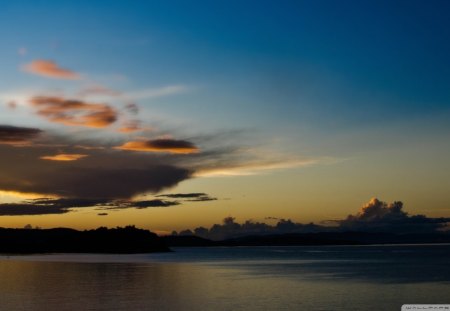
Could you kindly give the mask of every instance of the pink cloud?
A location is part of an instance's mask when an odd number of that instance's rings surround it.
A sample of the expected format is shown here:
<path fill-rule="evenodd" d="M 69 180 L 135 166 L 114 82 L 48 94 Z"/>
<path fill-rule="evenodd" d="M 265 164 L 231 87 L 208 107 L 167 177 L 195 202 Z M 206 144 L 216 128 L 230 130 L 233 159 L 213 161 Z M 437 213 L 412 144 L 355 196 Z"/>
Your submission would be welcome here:
<path fill-rule="evenodd" d="M 36 60 L 26 65 L 22 68 L 26 72 L 50 78 L 61 79 L 80 79 L 80 75 L 72 70 L 62 68 L 58 66 L 55 62 L 48 60 Z"/>

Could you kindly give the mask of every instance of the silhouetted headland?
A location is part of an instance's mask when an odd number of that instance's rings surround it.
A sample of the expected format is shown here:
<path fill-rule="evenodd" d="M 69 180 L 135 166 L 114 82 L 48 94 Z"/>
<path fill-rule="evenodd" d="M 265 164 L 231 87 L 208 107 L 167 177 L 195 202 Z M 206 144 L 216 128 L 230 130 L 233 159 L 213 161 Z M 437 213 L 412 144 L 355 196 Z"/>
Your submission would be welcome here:
<path fill-rule="evenodd" d="M 93 230 L 78 231 L 73 229 L 64 228 L 46 229 L 12 229 L 0 228 L 0 253 L 20 254 L 43 253 L 111 253 L 122 254 L 139 253 L 166 252 L 170 251 L 163 240 L 154 233 L 147 230 L 139 229 L 132 226 L 110 229 L 103 227 Z"/>

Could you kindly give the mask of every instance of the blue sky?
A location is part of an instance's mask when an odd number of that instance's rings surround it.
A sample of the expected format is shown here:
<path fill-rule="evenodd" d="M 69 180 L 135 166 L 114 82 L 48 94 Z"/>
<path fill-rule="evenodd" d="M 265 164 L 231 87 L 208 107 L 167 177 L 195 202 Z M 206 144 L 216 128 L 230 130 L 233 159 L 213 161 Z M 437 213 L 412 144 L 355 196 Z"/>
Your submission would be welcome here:
<path fill-rule="evenodd" d="M 431 189 L 421 197 L 434 199 L 442 210 L 447 208 L 444 203 L 449 197 L 443 191 L 431 191 L 450 181 L 440 170 L 448 166 L 445 156 L 449 154 L 450 56 L 450 2 L 440 1 L 199 1 L 1 1 L 0 6 L 0 35 L 3 47 L 0 51 L 0 99 L 6 103 L 10 94 L 62 91 L 73 94 L 90 84 L 102 85 L 136 97 L 140 107 L 139 118 L 145 125 L 158 127 L 158 134 L 178 136 L 182 139 L 197 139 L 200 145 L 222 133 L 227 133 L 227 139 L 213 141 L 214 148 L 234 145 L 252 150 L 263 158 L 252 163 L 282 162 L 308 159 L 321 163 L 305 172 L 303 166 L 289 166 L 289 171 L 275 170 L 258 177 L 255 184 L 276 180 L 278 184 L 292 183 L 302 184 L 311 179 L 317 188 L 338 176 L 340 182 L 359 189 L 351 201 L 351 190 L 335 205 L 339 208 L 325 212 L 335 215 L 354 209 L 355 201 L 367 196 L 384 196 L 394 199 L 395 176 L 410 176 L 398 194 L 418 211 L 427 211 L 407 189 Z M 24 72 L 23 66 L 37 59 L 51 60 L 84 76 L 81 81 L 63 81 L 43 78 Z M 11 112 L 5 106 L 1 108 L 1 124 L 26 125 L 58 131 L 60 125 L 47 123 L 26 109 Z M 291 212 L 300 204 L 308 204 L 307 218 L 318 219 L 324 215 L 314 212 L 314 205 L 323 206 L 334 202 L 332 198 L 339 190 L 327 192 L 328 201 L 296 198 L 294 189 L 279 195 L 293 202 L 284 211 L 294 217 L 299 214 Z M 195 191 L 194 185 L 232 198 L 234 194 L 219 181 L 215 187 L 210 180 L 185 181 L 180 188 Z M 348 176 L 364 176 L 374 171 L 383 172 L 390 190 L 371 182 L 363 187 Z M 239 212 L 220 201 L 215 203 L 222 214 Z M 99 131 L 88 135 L 115 140 L 114 134 Z M 256 197 L 252 202 L 235 200 L 236 204 L 258 205 L 262 199 Z M 249 179 L 234 177 L 238 186 L 246 187 Z M 423 167 L 431 182 L 414 183 L 424 175 Z M 156 96 L 147 94 L 168 89 L 175 90 Z M 69 132 L 78 137 L 85 135 L 70 128 Z M 270 206 L 264 206 L 264 214 L 271 211 Z M 117 110 L 122 104 L 113 102 Z"/>

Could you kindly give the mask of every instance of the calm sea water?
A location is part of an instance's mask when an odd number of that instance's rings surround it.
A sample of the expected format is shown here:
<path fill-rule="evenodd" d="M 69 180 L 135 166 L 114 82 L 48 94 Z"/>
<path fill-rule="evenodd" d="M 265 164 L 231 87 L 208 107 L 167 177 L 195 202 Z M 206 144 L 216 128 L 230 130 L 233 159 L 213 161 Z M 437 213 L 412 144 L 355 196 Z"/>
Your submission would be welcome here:
<path fill-rule="evenodd" d="M 407 303 L 450 303 L 450 245 L 405 245 L 397 246 L 267 247 L 205 248 L 176 248 L 174 253 L 131 255 L 63 255 L 0 256 L 0 310 L 400 310 L 401 305 Z"/>

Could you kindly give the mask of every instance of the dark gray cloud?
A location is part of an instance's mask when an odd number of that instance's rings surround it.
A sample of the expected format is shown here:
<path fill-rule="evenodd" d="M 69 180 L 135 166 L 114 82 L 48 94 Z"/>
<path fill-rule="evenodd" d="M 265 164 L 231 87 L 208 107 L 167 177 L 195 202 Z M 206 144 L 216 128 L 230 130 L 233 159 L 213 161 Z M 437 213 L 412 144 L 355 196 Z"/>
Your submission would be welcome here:
<path fill-rule="evenodd" d="M 56 214 L 62 214 L 70 212 L 70 208 L 91 207 L 108 204 L 110 200 L 76 199 L 58 199 L 38 198 L 40 199 L 27 200 L 20 203 L 6 203 L 0 204 L 0 216 L 14 216 L 33 215 Z"/>
<path fill-rule="evenodd" d="M 63 214 L 69 212 L 69 208 L 63 208 L 58 206 L 50 205 L 38 205 L 30 203 L 4 203 L 0 205 L 0 216 L 16 216 L 33 215 L 56 214 Z"/>
<path fill-rule="evenodd" d="M 212 197 L 205 193 L 179 193 L 175 194 L 165 194 L 157 195 L 157 197 L 163 197 L 177 199 L 182 199 L 186 201 L 194 202 L 213 201 L 218 199 L 213 197 Z"/>
<path fill-rule="evenodd" d="M 140 209 L 144 208 L 155 207 L 167 207 L 181 204 L 177 201 L 171 201 L 155 199 L 156 200 L 151 200 L 134 202 L 130 202 L 130 206 L 133 207 Z"/>
<path fill-rule="evenodd" d="M 22 143 L 27 142 L 33 139 L 38 137 L 42 132 L 40 129 L 23 127 L 19 127 L 6 125 L 0 125 L 0 143 Z"/>
<path fill-rule="evenodd" d="M 19 203 L 6 203 L 0 204 L 0 216 L 12 216 L 35 215 L 58 214 L 62 214 L 70 212 L 77 208 L 88 208 L 93 207 L 102 210 L 116 210 L 133 208 L 140 209 L 158 207 L 168 207 L 181 204 L 177 201 L 158 200 L 160 199 L 141 201 L 129 201 L 105 199 L 64 198 L 56 199 L 42 198 L 37 199 L 27 200 Z M 107 213 L 101 212 L 96 215 L 103 216 L 109 215 Z"/>
<path fill-rule="evenodd" d="M 61 197 L 123 199 L 128 199 L 135 195 L 147 192 L 156 193 L 176 185 L 180 182 L 191 177 L 192 172 L 186 168 L 180 167 L 175 163 L 171 163 L 171 159 L 149 155 L 139 155 L 132 153 L 105 149 L 83 150 L 87 157 L 77 161 L 64 162 L 58 161 L 46 161 L 39 159 L 60 149 L 60 147 L 45 146 L 41 147 L 35 146 L 17 148 L 7 145 L 0 145 L 0 169 L 2 173 L 0 177 L 0 189 L 20 192 L 37 193 L 45 195 L 56 195 Z M 64 151 L 69 153 L 80 151 L 74 147 L 66 147 Z"/>
<path fill-rule="evenodd" d="M 129 202 L 133 196 L 144 194 L 157 194 L 172 188 L 181 182 L 190 179 L 199 171 L 219 168 L 224 170 L 228 166 L 234 167 L 239 163 L 244 166 L 251 157 L 241 155 L 239 148 L 226 147 L 218 148 L 224 140 L 224 135 L 219 135 L 220 141 L 214 143 L 213 139 L 204 140 L 198 138 L 205 146 L 200 150 L 194 143 L 195 139 L 155 139 L 142 142 L 151 142 L 151 147 L 157 152 L 138 152 L 116 149 L 115 146 L 126 145 L 122 137 L 100 140 L 87 139 L 83 134 L 67 136 L 50 132 L 40 135 L 42 130 L 23 127 L 17 127 L 2 125 L 0 129 L 0 190 L 27 193 L 36 193 L 41 196 L 58 197 L 66 199 L 79 198 L 86 200 L 108 200 L 115 203 L 105 203 L 105 207 L 128 208 L 164 207 L 186 202 L 205 202 L 217 199 L 201 192 L 186 194 L 181 193 L 158 197 L 163 204 L 152 202 L 141 203 L 137 206 L 116 203 L 120 201 Z M 40 214 L 48 212 L 62 213 L 79 206 L 62 205 L 62 202 L 49 202 L 37 204 L 33 202 L 21 202 L 22 212 L 18 210 L 17 214 L 28 213 L 25 209 L 33 208 L 29 213 Z M 63 107 L 64 114 L 68 108 L 86 107 L 83 103 L 77 101 L 71 102 L 64 101 L 57 105 Z M 53 161 L 43 160 L 55 155 L 76 155 L 72 161 Z M 30 144 L 30 139 L 36 139 Z M 147 143 L 144 148 L 150 148 Z"/>

